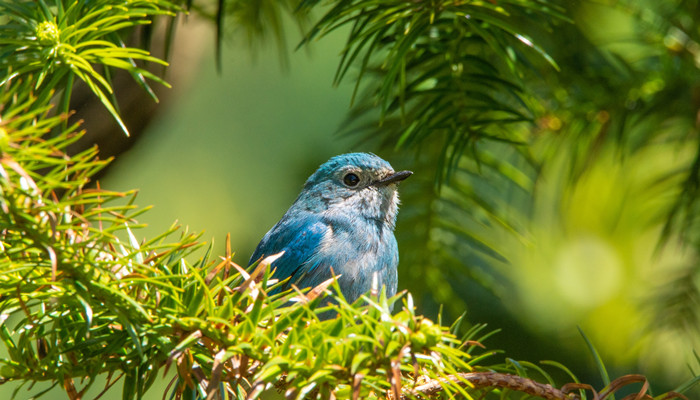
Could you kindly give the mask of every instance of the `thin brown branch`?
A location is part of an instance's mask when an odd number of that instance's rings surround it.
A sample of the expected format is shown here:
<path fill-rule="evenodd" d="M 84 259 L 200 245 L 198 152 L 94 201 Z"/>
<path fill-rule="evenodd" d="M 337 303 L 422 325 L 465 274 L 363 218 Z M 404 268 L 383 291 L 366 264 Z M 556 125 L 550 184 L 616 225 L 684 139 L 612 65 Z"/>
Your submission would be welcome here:
<path fill-rule="evenodd" d="M 107 377 L 107 381 L 104 388 L 97 396 L 92 399 L 95 400 L 99 400 L 115 383 L 121 379 L 121 377 L 125 375 L 123 372 L 115 379 L 113 380 L 111 379 L 113 374 L 113 372 L 109 372 Z M 169 384 L 167 389 L 166 387 L 166 392 L 167 394 L 167 390 L 170 386 Z"/>
<path fill-rule="evenodd" d="M 480 389 L 494 387 L 502 388 L 521 392 L 544 399 L 551 400 L 575 400 L 579 397 L 570 393 L 566 393 L 547 384 L 540 383 L 528 378 L 522 377 L 516 375 L 493 372 L 470 372 L 468 373 L 460 373 L 432 380 L 427 383 L 418 386 L 402 395 L 400 400 L 407 400 L 413 397 L 423 398 L 433 396 L 444 390 L 444 386 L 449 384 L 476 389 Z"/>

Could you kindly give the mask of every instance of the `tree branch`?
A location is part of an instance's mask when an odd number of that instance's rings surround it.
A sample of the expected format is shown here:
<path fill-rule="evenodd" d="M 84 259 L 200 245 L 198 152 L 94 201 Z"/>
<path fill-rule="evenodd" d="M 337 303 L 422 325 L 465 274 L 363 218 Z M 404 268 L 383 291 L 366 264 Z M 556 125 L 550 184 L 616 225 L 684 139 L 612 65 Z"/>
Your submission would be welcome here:
<path fill-rule="evenodd" d="M 443 385 L 447 383 L 452 383 L 464 387 L 468 387 L 474 389 L 480 389 L 490 387 L 496 387 L 509 389 L 514 391 L 518 391 L 547 400 L 572 400 L 580 398 L 577 395 L 557 389 L 548 384 L 540 383 L 528 378 L 510 374 L 491 372 L 470 372 L 468 373 L 460 373 L 437 379 L 433 379 L 427 383 L 418 386 L 401 396 L 401 400 L 407 400 L 411 397 L 427 397 L 432 396 L 444 390 Z"/>

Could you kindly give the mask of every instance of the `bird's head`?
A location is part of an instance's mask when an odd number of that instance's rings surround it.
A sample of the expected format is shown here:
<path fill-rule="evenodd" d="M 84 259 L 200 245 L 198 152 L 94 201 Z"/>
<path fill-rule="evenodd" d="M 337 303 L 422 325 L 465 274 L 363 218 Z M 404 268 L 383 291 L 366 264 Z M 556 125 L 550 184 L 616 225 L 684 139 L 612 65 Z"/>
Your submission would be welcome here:
<path fill-rule="evenodd" d="M 334 157 L 320 166 L 316 172 L 309 177 L 296 203 L 311 211 L 327 213 L 331 217 L 336 215 L 342 218 L 355 218 L 360 217 L 380 223 L 387 223 L 393 228 L 399 204 L 397 184 L 411 175 L 411 171 L 395 171 L 388 162 L 373 154 L 367 153 L 349 153 Z"/>

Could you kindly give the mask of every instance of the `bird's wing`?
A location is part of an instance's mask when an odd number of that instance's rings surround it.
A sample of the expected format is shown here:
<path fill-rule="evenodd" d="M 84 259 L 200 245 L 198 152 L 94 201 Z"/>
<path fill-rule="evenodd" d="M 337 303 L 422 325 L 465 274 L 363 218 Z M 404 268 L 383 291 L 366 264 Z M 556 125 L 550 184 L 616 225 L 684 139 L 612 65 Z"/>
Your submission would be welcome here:
<path fill-rule="evenodd" d="M 304 271 L 307 263 L 318 250 L 324 236 L 329 228 L 322 220 L 314 215 L 310 215 L 306 218 L 284 218 L 268 232 L 258 245 L 250 260 L 250 264 L 257 261 L 261 258 L 284 251 L 283 255 L 273 263 L 272 267 L 276 269 L 274 276 L 281 281 Z"/>

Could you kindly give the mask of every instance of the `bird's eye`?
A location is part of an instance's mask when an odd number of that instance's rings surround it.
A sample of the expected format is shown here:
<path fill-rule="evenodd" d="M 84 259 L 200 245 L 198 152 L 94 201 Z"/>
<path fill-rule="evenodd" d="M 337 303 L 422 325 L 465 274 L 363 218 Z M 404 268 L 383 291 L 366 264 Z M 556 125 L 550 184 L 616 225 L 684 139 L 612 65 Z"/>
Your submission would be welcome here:
<path fill-rule="evenodd" d="M 360 179 L 356 174 L 352 173 L 347 173 L 343 178 L 343 180 L 344 184 L 350 187 L 354 187 L 358 185 L 360 181 Z"/>

